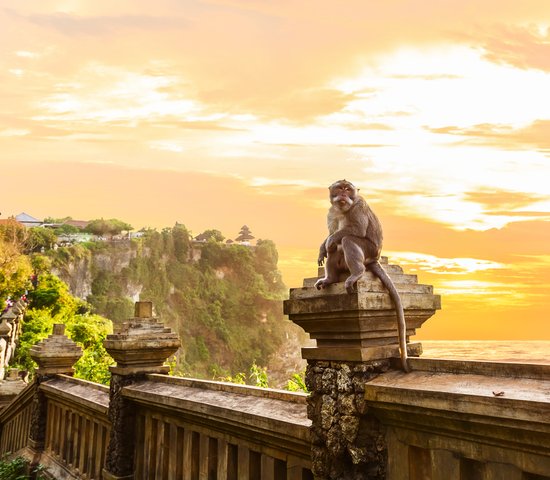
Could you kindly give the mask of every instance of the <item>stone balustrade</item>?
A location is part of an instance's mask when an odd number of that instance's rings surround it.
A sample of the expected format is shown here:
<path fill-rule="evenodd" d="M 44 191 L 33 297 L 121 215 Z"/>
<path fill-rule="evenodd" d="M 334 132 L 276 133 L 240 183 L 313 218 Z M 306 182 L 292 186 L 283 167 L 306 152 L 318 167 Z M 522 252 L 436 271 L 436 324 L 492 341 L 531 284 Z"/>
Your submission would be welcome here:
<path fill-rule="evenodd" d="M 0 411 L 27 386 L 23 379 L 25 375 L 20 375 L 19 370 L 10 368 L 15 352 L 22 326 L 22 321 L 26 307 L 26 303 L 21 299 L 0 315 Z"/>
<path fill-rule="evenodd" d="M 285 303 L 285 311 L 293 321 L 304 328 L 317 342 L 317 346 L 302 349 L 302 355 L 307 360 L 306 383 L 311 392 L 308 402 L 308 415 L 312 422 L 312 470 L 317 480 L 550 480 L 550 365 L 517 365 L 504 363 L 427 360 L 418 357 L 422 351 L 420 343 L 408 343 L 410 373 L 402 372 L 399 360 L 396 319 L 391 300 L 378 280 L 368 273 L 358 282 L 356 292 L 347 295 L 342 282 L 318 292 L 313 286 L 317 279 L 305 279 L 303 288 L 291 289 L 290 298 Z M 408 338 L 440 307 L 440 301 L 429 286 L 417 284 L 416 276 L 406 275 L 399 266 L 389 264 L 384 260 L 382 264 L 396 285 L 404 306 Z"/>
<path fill-rule="evenodd" d="M 135 315 L 104 341 L 107 349 L 115 357 L 110 388 L 71 378 L 72 364 L 80 353 L 57 326 L 53 335 L 32 349 L 39 366 L 35 381 L 0 413 L 0 453 L 13 452 L 44 464 L 55 479 L 66 479 L 311 480 L 550 480 L 550 366 L 421 359 L 421 344 L 408 342 L 410 374 L 400 370 L 396 318 L 391 301 L 378 280 L 367 274 L 359 281 L 356 293 L 348 294 L 340 282 L 320 292 L 313 287 L 314 279 L 306 279 L 303 288 L 293 289 L 284 307 L 290 318 L 309 332 L 318 344 L 301 351 L 307 362 L 306 381 L 310 395 L 207 381 L 169 377 L 164 362 L 180 345 L 176 336 L 153 316 L 150 303 L 138 302 Z M 418 284 L 416 276 L 407 275 L 400 267 L 383 262 L 403 298 L 408 339 L 441 305 L 431 286 Z"/>
<path fill-rule="evenodd" d="M 21 332 L 23 316 L 26 308 L 26 303 L 22 300 L 18 300 L 13 306 L 9 308 L 0 315 L 0 382 L 8 376 L 9 364 L 13 357 L 18 339 Z"/>
<path fill-rule="evenodd" d="M 306 412 L 306 395 L 226 383 L 169 377 L 163 361 L 179 347 L 179 340 L 153 316 L 150 303 L 138 302 L 134 317 L 106 339 L 106 348 L 113 353 L 118 365 L 111 367 L 112 377 L 110 388 L 72 378 L 72 365 L 82 352 L 64 334 L 62 325 L 56 325 L 52 335 L 32 348 L 32 356 L 39 366 L 33 383 L 0 413 L 0 453 L 12 452 L 28 458 L 33 465 L 41 463 L 52 478 L 65 479 L 222 479 L 312 480 L 310 454 L 310 424 Z"/>

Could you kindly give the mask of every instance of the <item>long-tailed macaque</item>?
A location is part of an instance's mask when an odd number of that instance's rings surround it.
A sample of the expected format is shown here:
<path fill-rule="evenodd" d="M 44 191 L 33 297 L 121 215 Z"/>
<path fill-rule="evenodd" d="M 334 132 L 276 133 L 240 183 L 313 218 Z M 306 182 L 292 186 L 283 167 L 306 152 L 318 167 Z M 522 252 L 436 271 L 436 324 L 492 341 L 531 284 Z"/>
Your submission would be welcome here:
<path fill-rule="evenodd" d="M 379 262 L 383 238 L 381 224 L 377 217 L 362 197 L 357 194 L 358 190 L 350 181 L 340 180 L 330 185 L 329 190 L 331 206 L 328 212 L 327 219 L 329 235 L 321 245 L 319 250 L 318 265 L 322 266 L 326 257 L 325 277 L 317 281 L 315 285 L 318 290 L 338 281 L 340 272 L 351 272 L 345 282 L 345 289 L 351 294 L 357 281 L 367 269 L 377 276 L 388 290 L 396 310 L 399 342 L 401 359 L 403 368 L 406 372 L 410 371 L 407 361 L 406 336 L 406 327 L 402 303 L 398 293 L 392 281 Z"/>

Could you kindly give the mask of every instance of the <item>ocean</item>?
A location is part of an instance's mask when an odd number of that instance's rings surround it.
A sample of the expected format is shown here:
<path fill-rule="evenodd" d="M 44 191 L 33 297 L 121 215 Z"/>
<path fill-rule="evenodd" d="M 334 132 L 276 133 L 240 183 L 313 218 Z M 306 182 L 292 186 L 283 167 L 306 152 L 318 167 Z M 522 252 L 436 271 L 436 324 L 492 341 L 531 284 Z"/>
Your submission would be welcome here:
<path fill-rule="evenodd" d="M 521 363 L 545 363 L 550 364 L 550 341 L 517 341 L 513 340 L 503 341 L 468 340 L 419 340 L 423 347 L 422 358 L 439 358 L 472 360 L 501 361 Z"/>

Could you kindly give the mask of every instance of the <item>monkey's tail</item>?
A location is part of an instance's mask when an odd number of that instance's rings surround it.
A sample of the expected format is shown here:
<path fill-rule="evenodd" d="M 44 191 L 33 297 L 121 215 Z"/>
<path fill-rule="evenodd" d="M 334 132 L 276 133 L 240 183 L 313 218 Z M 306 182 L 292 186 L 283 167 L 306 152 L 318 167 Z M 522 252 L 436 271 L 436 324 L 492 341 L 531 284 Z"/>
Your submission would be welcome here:
<path fill-rule="evenodd" d="M 386 272 L 382 267 L 378 261 L 367 264 L 367 268 L 379 278 L 388 291 L 391 298 L 394 304 L 397 316 L 397 322 L 399 343 L 401 362 L 405 372 L 410 372 L 410 368 L 407 361 L 406 330 L 406 324 L 404 315 L 404 311 L 399 293 L 397 291 L 393 282 Z"/>

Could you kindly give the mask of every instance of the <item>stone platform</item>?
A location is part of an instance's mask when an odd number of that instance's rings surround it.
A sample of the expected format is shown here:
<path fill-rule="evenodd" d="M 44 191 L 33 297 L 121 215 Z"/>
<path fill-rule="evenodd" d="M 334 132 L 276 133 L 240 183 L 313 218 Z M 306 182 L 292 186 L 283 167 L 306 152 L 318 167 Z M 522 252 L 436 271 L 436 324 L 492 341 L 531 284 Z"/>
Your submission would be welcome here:
<path fill-rule="evenodd" d="M 302 288 L 290 289 L 290 298 L 284 302 L 284 312 L 295 323 L 302 327 L 317 343 L 317 347 L 302 348 L 302 358 L 309 360 L 361 361 L 381 359 L 399 356 L 397 325 L 397 319 L 394 306 L 387 291 L 379 279 L 368 271 L 357 283 L 356 291 L 349 295 L 344 287 L 345 274 L 339 282 L 319 291 L 314 287 L 317 277 L 305 279 Z M 402 301 L 407 328 L 407 339 L 416 333 L 417 329 L 441 307 L 440 295 L 433 295 L 433 286 L 419 284 L 417 276 L 404 273 L 399 265 L 388 264 L 387 258 L 382 257 L 381 264 L 394 283 Z M 420 356 L 422 349 L 419 343 L 409 344 L 407 348 L 410 356 Z M 319 276 L 324 276 L 324 269 L 320 267 Z"/>

